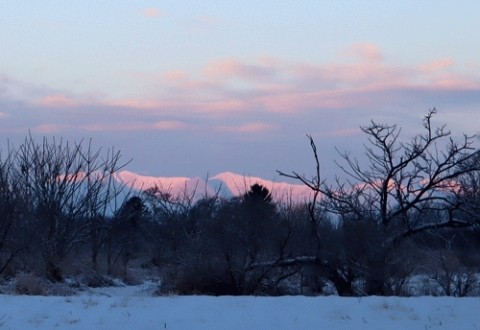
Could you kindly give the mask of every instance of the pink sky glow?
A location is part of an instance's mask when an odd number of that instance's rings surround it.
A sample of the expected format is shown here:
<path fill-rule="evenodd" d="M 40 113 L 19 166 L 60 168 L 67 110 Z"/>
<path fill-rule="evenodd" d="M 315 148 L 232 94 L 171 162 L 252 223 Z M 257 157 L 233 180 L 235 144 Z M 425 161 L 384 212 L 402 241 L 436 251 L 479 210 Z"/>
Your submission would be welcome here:
<path fill-rule="evenodd" d="M 318 146 L 327 176 L 335 172 L 336 148 L 361 152 L 364 141 L 359 128 L 373 120 L 400 125 L 407 138 L 422 129 L 422 117 L 433 107 L 438 108 L 435 124 L 446 125 L 455 135 L 480 133 L 480 54 L 477 44 L 480 28 L 477 15 L 480 5 L 463 0 L 458 3 L 426 1 L 420 4 L 409 0 L 396 3 L 375 0 L 367 2 L 322 2 L 309 0 L 279 5 L 271 0 L 261 4 L 241 5 L 229 2 L 196 2 L 184 7 L 178 3 L 149 1 L 139 4 L 122 0 L 98 4 L 87 1 L 75 5 L 68 3 L 31 6 L 21 2 L 4 3 L 1 10 L 8 14 L 2 22 L 0 62 L 0 131 L 4 133 L 4 141 L 21 141 L 29 131 L 38 136 L 59 136 L 70 140 L 93 139 L 96 145 L 121 149 L 127 159 L 134 158 L 129 170 L 154 176 L 200 176 L 228 171 L 271 178 L 279 168 L 311 172 L 311 156 L 305 134 L 318 138 Z"/>

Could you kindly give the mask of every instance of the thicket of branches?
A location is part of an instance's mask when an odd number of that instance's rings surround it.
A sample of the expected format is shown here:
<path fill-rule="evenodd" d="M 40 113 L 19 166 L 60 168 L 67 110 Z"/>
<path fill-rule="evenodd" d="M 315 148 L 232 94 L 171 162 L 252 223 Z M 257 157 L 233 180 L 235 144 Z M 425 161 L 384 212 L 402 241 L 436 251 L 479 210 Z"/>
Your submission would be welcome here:
<path fill-rule="evenodd" d="M 312 190 L 312 200 L 302 204 L 275 201 L 266 187 L 255 183 L 242 194 L 231 198 L 185 191 L 175 196 L 167 189 L 154 188 L 141 192 L 132 192 L 115 180 L 115 175 L 125 164 L 120 161 L 120 152 L 93 150 L 90 143 L 69 144 L 61 141 L 43 139 L 39 144 L 30 136 L 17 148 L 9 148 L 0 160 L 0 276 L 7 278 L 21 272 L 33 272 L 55 281 L 62 281 L 68 276 L 118 276 L 128 280 L 150 276 L 161 278 L 161 291 L 188 294 L 310 294 L 337 293 L 341 295 L 387 295 L 430 294 L 461 295 L 478 294 L 480 264 L 480 155 L 469 135 L 456 140 L 445 127 L 434 128 L 432 121 L 435 114 L 433 109 L 425 117 L 421 134 L 405 140 L 397 126 L 372 122 L 361 130 L 369 137 L 364 152 L 369 163 L 364 167 L 348 153 L 340 152 L 339 168 L 345 178 L 329 182 L 321 177 L 319 158 L 314 140 L 309 136 L 316 171 L 311 178 L 294 172 L 280 174 L 300 181 Z M 415 277 L 423 282 L 412 284 Z"/>

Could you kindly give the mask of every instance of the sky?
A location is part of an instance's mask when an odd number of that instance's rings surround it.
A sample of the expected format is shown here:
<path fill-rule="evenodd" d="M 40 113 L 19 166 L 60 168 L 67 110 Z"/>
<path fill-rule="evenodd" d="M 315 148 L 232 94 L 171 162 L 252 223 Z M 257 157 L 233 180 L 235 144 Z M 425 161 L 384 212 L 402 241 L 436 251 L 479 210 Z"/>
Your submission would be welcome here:
<path fill-rule="evenodd" d="M 324 176 L 332 176 L 337 172 L 333 161 L 339 158 L 334 149 L 351 150 L 354 156 L 362 157 L 362 144 L 367 141 L 359 128 L 372 120 L 400 125 L 406 138 L 422 130 L 422 119 L 430 108 L 437 107 L 434 124 L 447 124 L 453 135 L 480 133 L 480 3 L 474 0 L 446 1 L 233 1 L 30 1 L 0 1 L 0 145 L 4 148 L 7 143 L 19 144 L 29 132 L 36 138 L 56 136 L 71 141 L 92 140 L 95 147 L 120 149 L 124 161 L 132 160 L 127 169 L 144 175 L 204 177 L 227 171 L 270 179 L 277 177 L 276 170 L 313 174 L 314 166 L 306 134 L 311 134 L 316 140 Z"/>

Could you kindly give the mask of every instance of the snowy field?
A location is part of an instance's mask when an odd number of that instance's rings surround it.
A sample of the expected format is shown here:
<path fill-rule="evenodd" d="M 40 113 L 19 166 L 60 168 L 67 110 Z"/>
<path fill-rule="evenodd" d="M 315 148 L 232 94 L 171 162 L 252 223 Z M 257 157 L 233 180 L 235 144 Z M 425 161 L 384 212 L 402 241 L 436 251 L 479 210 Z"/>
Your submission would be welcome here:
<path fill-rule="evenodd" d="M 249 329 L 378 329 L 445 329 L 480 330 L 480 298 L 419 297 L 415 298 L 381 297 L 344 298 L 334 296 L 324 297 L 304 297 L 300 296 L 280 297 L 231 297 L 175 296 L 155 297 L 151 295 L 151 288 L 144 286 L 92 289 L 71 297 L 0 295 L 0 329 L 175 329 Z"/>

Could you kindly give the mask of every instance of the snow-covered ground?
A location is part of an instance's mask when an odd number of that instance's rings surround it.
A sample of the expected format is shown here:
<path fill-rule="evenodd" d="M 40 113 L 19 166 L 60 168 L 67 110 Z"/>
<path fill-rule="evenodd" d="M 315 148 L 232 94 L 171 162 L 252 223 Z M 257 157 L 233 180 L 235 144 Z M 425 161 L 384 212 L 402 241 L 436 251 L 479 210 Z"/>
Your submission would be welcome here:
<path fill-rule="evenodd" d="M 217 297 L 195 296 L 171 296 L 157 297 L 150 295 L 154 287 L 147 285 L 140 286 L 92 289 L 70 297 L 0 295 L 0 329 L 163 329 L 298 329 L 447 329 L 480 329 L 480 298 L 419 297 L 411 298 L 387 297 L 342 298 L 334 296 L 318 297 L 289 296 L 285 297 Z"/>

